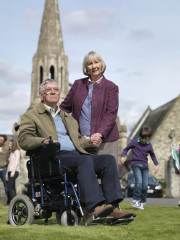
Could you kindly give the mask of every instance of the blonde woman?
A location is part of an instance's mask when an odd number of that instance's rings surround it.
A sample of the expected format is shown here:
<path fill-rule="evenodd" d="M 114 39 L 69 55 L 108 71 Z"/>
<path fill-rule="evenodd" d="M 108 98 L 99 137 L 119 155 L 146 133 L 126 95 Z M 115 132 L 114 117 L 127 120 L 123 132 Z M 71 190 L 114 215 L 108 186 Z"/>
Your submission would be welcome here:
<path fill-rule="evenodd" d="M 105 78 L 104 73 L 106 69 L 106 65 L 102 57 L 98 53 L 91 51 L 84 57 L 83 64 L 83 72 L 87 77 L 76 80 L 73 85 L 65 99 L 61 104 L 60 107 L 64 112 L 72 113 L 72 116 L 76 119 L 79 124 L 80 132 L 81 135 L 89 139 L 91 135 L 94 135 L 103 141 L 99 148 L 91 149 L 95 151 L 90 152 L 92 153 L 97 154 L 112 154 L 115 158 L 117 162 L 118 155 L 118 143 L 119 135 L 118 128 L 116 123 L 116 119 L 118 111 L 119 102 L 118 95 L 119 91 L 118 86 L 111 81 Z"/>
<path fill-rule="evenodd" d="M 17 178 L 19 175 L 20 156 L 20 151 L 18 147 L 17 142 L 14 140 L 10 140 L 8 145 L 9 147 L 10 153 L 8 165 L 6 175 L 6 179 L 9 193 L 10 197 L 10 201 L 11 200 L 16 196 L 16 189 L 15 182 Z"/>

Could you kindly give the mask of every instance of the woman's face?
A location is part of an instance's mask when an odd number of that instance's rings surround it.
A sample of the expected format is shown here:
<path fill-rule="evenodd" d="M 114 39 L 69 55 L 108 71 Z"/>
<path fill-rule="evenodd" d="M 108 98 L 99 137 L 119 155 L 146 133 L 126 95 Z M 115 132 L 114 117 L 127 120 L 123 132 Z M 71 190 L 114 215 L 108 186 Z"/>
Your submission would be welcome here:
<path fill-rule="evenodd" d="M 96 77 L 98 78 L 99 77 L 100 79 L 102 71 L 102 66 L 101 62 L 97 59 L 92 59 L 88 62 L 87 67 L 87 71 L 90 75 L 91 78 Z"/>
<path fill-rule="evenodd" d="M 9 142 L 8 144 L 10 151 L 12 148 L 12 142 Z"/>

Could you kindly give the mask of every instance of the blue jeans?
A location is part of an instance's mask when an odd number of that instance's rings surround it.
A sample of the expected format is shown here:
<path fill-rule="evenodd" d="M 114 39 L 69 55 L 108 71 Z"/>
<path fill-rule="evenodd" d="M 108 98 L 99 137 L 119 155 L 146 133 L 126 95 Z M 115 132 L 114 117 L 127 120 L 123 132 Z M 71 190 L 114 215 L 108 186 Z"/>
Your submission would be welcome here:
<path fill-rule="evenodd" d="M 133 200 L 137 200 L 144 203 L 146 202 L 148 186 L 148 181 L 149 171 L 148 166 L 146 166 L 138 164 L 132 164 L 131 167 L 132 167 L 135 179 L 135 185 L 133 195 Z"/>
<path fill-rule="evenodd" d="M 0 177 L 4 185 L 4 189 L 6 194 L 8 198 L 8 202 L 9 200 L 9 195 L 7 186 L 6 177 L 6 169 L 2 169 L 4 170 L 0 170 Z"/>

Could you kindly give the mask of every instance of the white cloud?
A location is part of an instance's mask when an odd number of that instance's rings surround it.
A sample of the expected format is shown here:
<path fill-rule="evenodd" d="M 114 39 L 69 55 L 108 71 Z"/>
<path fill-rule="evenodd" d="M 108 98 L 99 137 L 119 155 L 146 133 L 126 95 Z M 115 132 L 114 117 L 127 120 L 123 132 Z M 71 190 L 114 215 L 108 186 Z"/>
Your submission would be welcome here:
<path fill-rule="evenodd" d="M 8 90 L 8 93 L 6 97 L 0 99 L 0 113 L 1 117 L 0 122 L 0 133 L 12 134 L 12 130 L 14 123 L 18 121 L 19 120 L 19 116 L 26 111 L 30 103 L 30 96 L 29 92 L 26 92 L 22 90 L 17 90 L 10 92 Z"/>
<path fill-rule="evenodd" d="M 30 76 L 30 74 L 23 69 L 18 69 L 14 67 L 9 63 L 1 59 L 0 60 L 0 82 L 3 83 L 1 82 L 8 84 L 9 86 L 9 83 L 26 83 Z"/>
<path fill-rule="evenodd" d="M 127 131 L 128 135 L 142 115 L 145 110 L 146 110 L 147 106 L 143 103 L 136 100 L 132 100 L 124 99 L 120 98 L 119 103 L 119 111 L 120 121 L 122 125 L 126 125 L 127 129 Z"/>
<path fill-rule="evenodd" d="M 13 66 L 9 63 L 1 59 L 0 60 L 0 113 L 1 117 L 0 122 L 0 133 L 12 134 L 12 127 L 16 121 L 20 120 L 19 119 L 20 114 L 21 114 L 26 111 L 30 103 L 30 74 L 28 73 L 23 69 L 18 69 Z"/>
<path fill-rule="evenodd" d="M 114 25 L 117 14 L 115 9 L 103 7 L 104 8 L 99 9 L 95 9 L 81 10 L 72 12 L 64 18 L 63 24 L 64 32 L 70 35 L 72 35 L 79 38 L 80 37 L 87 38 L 91 37 L 92 38 L 104 37 L 103 36 L 109 37 L 113 32 Z"/>

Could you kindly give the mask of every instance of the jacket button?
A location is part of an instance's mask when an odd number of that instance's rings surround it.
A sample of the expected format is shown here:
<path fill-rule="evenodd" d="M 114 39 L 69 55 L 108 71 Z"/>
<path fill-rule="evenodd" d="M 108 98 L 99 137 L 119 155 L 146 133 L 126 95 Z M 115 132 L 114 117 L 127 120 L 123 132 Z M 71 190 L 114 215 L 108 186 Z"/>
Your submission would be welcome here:
<path fill-rule="evenodd" d="M 95 101 L 95 98 L 93 98 L 93 101 Z"/>
<path fill-rule="evenodd" d="M 94 124 L 92 124 L 92 127 L 94 127 Z"/>

